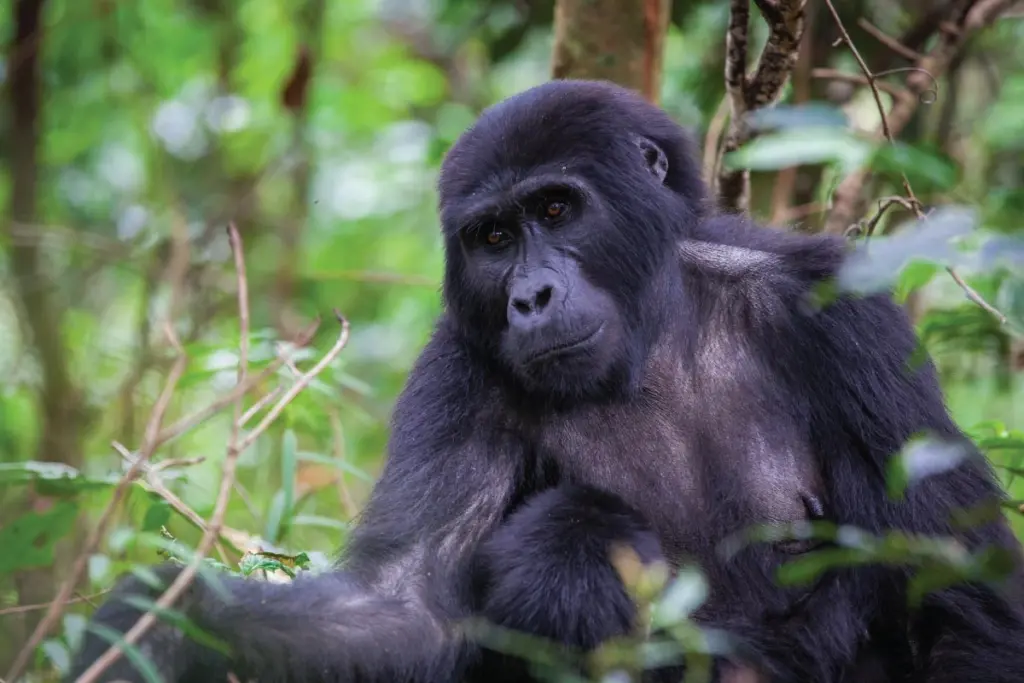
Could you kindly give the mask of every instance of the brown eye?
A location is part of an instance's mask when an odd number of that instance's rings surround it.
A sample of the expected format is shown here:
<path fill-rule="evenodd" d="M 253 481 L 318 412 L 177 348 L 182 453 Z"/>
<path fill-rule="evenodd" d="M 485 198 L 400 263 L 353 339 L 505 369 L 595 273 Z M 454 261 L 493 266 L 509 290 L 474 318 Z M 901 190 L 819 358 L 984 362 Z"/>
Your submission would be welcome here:
<path fill-rule="evenodd" d="M 508 240 L 509 236 L 505 231 L 495 228 L 489 231 L 485 236 L 485 240 L 488 245 L 496 246 Z"/>
<path fill-rule="evenodd" d="M 568 205 L 564 202 L 558 201 L 554 201 L 547 204 L 544 211 L 546 217 L 551 218 L 556 218 L 565 214 L 568 209 Z"/>

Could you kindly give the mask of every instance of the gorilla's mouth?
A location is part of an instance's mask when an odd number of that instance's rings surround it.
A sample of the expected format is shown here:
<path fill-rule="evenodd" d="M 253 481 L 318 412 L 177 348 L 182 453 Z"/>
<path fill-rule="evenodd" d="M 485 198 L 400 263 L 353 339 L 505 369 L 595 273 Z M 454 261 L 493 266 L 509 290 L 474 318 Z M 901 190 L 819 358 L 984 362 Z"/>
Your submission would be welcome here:
<path fill-rule="evenodd" d="M 603 321 L 590 331 L 564 342 L 553 345 L 531 354 L 524 360 L 523 365 L 529 365 L 542 361 L 556 355 L 575 350 L 588 344 L 597 337 L 604 327 Z"/>

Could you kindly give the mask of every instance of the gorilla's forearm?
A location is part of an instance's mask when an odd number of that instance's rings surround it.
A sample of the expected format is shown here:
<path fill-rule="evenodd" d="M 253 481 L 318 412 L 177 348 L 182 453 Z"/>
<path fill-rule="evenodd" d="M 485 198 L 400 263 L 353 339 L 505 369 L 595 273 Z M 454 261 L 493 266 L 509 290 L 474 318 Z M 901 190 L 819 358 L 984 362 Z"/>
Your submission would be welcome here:
<path fill-rule="evenodd" d="M 456 668 L 461 650 L 457 639 L 412 591 L 388 597 L 356 584 L 341 572 L 300 579 L 288 584 L 224 577 L 217 588 L 198 580 L 180 609 L 194 625 L 226 646 L 227 654 L 189 637 L 166 623 L 158 623 L 143 639 L 138 648 L 166 681 L 212 680 L 226 681 L 230 672 L 241 681 L 257 680 L 261 683 L 300 683 L 307 681 L 365 681 L 428 682 Z M 150 593 L 150 589 L 130 578 L 118 589 L 119 595 L 103 604 L 94 621 L 120 633 L 126 631 L 143 612 L 117 599 L 126 594 Z M 68 680 L 73 680 L 109 646 L 109 640 L 90 634 Z M 141 674 L 124 654 L 99 680 L 141 680 Z"/>

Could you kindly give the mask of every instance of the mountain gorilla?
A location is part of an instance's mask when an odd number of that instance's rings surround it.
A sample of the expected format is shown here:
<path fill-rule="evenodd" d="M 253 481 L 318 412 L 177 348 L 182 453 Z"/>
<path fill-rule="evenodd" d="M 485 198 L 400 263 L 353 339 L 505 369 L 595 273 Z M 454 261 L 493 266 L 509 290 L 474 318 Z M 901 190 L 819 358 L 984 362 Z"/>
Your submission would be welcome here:
<path fill-rule="evenodd" d="M 1024 613 L 1014 593 L 989 584 L 962 584 L 931 594 L 915 612 L 907 607 L 908 568 L 872 566 L 830 571 L 811 586 L 782 589 L 775 582 L 776 567 L 812 546 L 792 541 L 755 544 L 727 560 L 718 550 L 721 540 L 756 523 L 824 519 L 878 533 L 893 528 L 924 534 L 958 535 L 968 547 L 1018 547 L 1004 520 L 963 530 L 951 518 L 952 511 L 999 499 L 1001 489 L 981 456 L 919 482 L 901 501 L 889 498 L 883 478 L 890 458 L 917 432 L 965 442 L 945 408 L 933 367 L 907 364 L 916 340 L 904 312 L 886 296 L 841 299 L 823 308 L 807 305 L 812 288 L 834 275 L 847 253 L 843 240 L 757 228 L 740 217 L 713 215 L 689 139 L 665 113 L 629 92 L 605 83 L 555 80 L 492 106 L 446 155 L 438 187 L 446 256 L 443 313 L 395 408 L 387 464 L 336 571 L 284 585 L 229 579 L 230 600 L 200 582 L 178 607 L 231 647 L 231 657 L 220 656 L 161 625 L 141 646 L 170 681 L 225 681 L 228 673 L 265 683 L 317 681 L 421 682 L 523 680 L 528 675 L 465 637 L 458 622 L 470 615 L 585 650 L 635 628 L 636 611 L 608 555 L 614 543 L 632 547 L 643 561 L 697 562 L 712 586 L 697 621 L 733 634 L 742 646 L 714 675 L 726 681 L 733 665 L 756 671 L 760 681 L 795 683 L 860 681 L 1009 682 L 1024 677 Z M 123 632 L 140 613 L 118 597 L 152 590 L 129 578 L 94 619 Z M 108 646 L 91 635 L 74 665 L 79 673 Z M 141 679 L 123 656 L 105 678 Z"/>

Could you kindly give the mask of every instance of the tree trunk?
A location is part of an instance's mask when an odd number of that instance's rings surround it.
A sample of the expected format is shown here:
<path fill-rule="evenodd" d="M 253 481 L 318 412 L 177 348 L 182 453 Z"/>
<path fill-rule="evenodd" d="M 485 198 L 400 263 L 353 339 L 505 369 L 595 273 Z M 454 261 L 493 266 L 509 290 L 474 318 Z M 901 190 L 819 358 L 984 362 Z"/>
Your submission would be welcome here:
<path fill-rule="evenodd" d="M 10 156 L 11 198 L 6 222 L 10 260 L 20 312 L 28 330 L 41 368 L 42 382 L 38 395 L 38 407 L 41 417 L 35 459 L 62 462 L 78 467 L 82 460 L 81 434 L 85 417 L 81 394 L 72 379 L 62 341 L 60 304 L 54 300 L 54 287 L 48 286 L 39 242 L 31 239 L 10 239 L 15 227 L 38 224 L 37 189 L 39 171 L 38 146 L 41 127 L 41 80 L 39 76 L 39 56 L 42 43 L 44 0 L 16 0 L 13 4 L 13 37 L 8 54 L 9 74 L 7 101 L 11 130 L 9 142 Z M 53 597 L 57 583 L 57 568 L 52 567 L 20 573 L 14 577 L 21 604 L 45 602 Z M 52 501 L 33 492 L 29 493 L 24 511 L 44 511 Z M 34 629 L 40 613 L 28 612 L 18 626 L 27 633 Z M 14 635 L 13 645 L 24 640 Z"/>
<path fill-rule="evenodd" d="M 583 79 L 606 80 L 637 91 L 654 104 L 659 102 L 665 37 L 671 10 L 669 0 L 558 0 L 555 5 L 554 24 L 555 42 L 553 52 L 552 76 L 556 79 Z"/>

